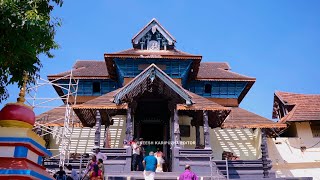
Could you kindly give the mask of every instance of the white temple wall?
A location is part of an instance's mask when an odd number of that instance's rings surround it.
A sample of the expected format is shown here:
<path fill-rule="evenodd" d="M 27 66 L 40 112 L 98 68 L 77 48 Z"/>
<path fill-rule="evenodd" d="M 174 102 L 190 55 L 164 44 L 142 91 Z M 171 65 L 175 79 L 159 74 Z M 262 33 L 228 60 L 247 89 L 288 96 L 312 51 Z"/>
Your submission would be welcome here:
<path fill-rule="evenodd" d="M 213 149 L 214 159 L 221 160 L 223 151 L 233 152 L 232 153 L 240 158 L 240 160 L 255 160 L 261 157 L 261 152 L 260 148 L 261 136 L 261 131 L 258 129 L 254 131 L 250 129 L 226 129 L 216 128 L 210 130 L 211 145 Z"/>
<path fill-rule="evenodd" d="M 297 137 L 288 137 L 268 138 L 268 144 L 269 156 L 273 163 L 273 168 L 276 172 L 277 177 L 314 177 L 314 179 L 320 179 L 320 137 L 313 137 L 309 122 L 302 122 L 300 123 L 295 123 L 297 130 Z M 306 147 L 305 151 L 301 150 L 302 146 Z"/>
<path fill-rule="evenodd" d="M 71 136 L 71 142 L 70 153 L 90 153 L 94 145 L 95 132 L 95 128 L 83 127 L 77 127 L 73 129 L 73 132 Z M 109 127 L 109 134 L 111 137 L 111 147 L 113 148 L 117 148 L 122 147 L 123 140 L 125 136 L 125 128 L 126 116 L 122 115 L 119 115 L 112 117 L 114 120 L 114 124 Z M 54 156 L 59 154 L 59 150 L 58 150 L 61 143 L 61 139 L 58 134 L 62 134 L 62 127 L 54 127 L 53 135 L 51 135 L 50 142 L 50 149 Z M 105 128 L 103 124 L 101 127 L 101 132 L 100 147 L 103 147 L 103 143 L 105 130 Z"/>
<path fill-rule="evenodd" d="M 190 137 L 181 137 L 181 141 L 184 142 L 185 142 L 185 144 L 181 144 L 181 147 L 184 148 L 189 148 L 194 149 L 196 146 L 195 141 L 196 143 L 196 130 L 195 126 L 191 126 L 191 123 L 192 117 L 186 116 L 179 116 L 179 125 L 189 125 L 190 127 Z M 203 126 L 201 126 L 199 127 L 200 135 L 200 144 L 204 145 Z M 192 142 L 190 145 L 189 142 Z"/>
<path fill-rule="evenodd" d="M 94 146 L 95 128 L 83 127 L 75 127 L 72 134 L 71 135 L 71 140 L 70 153 L 91 153 L 92 149 Z M 54 156 L 59 154 L 59 147 L 61 146 L 61 142 L 62 140 L 60 136 L 62 133 L 63 127 L 54 127 L 53 135 L 51 135 L 50 142 L 50 148 L 49 150 L 53 153 L 53 157 Z M 101 129 L 101 134 L 103 135 L 104 133 L 104 126 L 102 126 Z M 103 143 L 103 139 L 104 137 L 102 136 L 100 142 L 102 147 Z"/>

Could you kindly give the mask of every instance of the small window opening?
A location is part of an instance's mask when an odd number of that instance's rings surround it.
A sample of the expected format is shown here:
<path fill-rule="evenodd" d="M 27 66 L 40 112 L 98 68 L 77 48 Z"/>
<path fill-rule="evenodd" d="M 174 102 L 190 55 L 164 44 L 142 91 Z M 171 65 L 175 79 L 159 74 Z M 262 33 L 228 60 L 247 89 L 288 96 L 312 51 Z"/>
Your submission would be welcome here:
<path fill-rule="evenodd" d="M 101 89 L 100 88 L 100 82 L 93 82 L 93 93 L 100 93 Z"/>
<path fill-rule="evenodd" d="M 312 122 L 311 120 L 310 124 L 313 136 L 314 137 L 320 137 L 320 122 L 318 121 L 316 121 Z"/>
<path fill-rule="evenodd" d="M 290 124 L 288 128 L 279 136 L 281 137 L 298 137 L 296 124 L 295 123 L 291 123 L 293 124 Z"/>
<path fill-rule="evenodd" d="M 212 86 L 211 84 L 205 84 L 205 93 L 210 94 L 211 94 Z"/>

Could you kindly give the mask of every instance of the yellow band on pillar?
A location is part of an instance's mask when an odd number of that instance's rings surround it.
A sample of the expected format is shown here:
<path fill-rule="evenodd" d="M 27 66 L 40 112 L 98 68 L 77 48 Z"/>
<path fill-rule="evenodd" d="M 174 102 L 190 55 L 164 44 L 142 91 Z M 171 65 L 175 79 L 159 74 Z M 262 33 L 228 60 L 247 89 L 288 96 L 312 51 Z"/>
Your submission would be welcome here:
<path fill-rule="evenodd" d="M 0 120 L 0 126 L 5 127 L 19 127 L 28 128 L 32 128 L 34 127 L 30 124 L 22 121 L 14 120 Z"/>

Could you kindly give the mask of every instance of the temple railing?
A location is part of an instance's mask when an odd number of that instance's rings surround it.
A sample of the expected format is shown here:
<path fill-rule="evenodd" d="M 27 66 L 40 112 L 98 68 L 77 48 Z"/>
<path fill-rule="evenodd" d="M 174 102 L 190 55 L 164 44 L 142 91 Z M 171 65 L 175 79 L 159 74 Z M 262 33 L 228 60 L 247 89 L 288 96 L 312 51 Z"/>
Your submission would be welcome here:
<path fill-rule="evenodd" d="M 130 172 L 131 170 L 131 155 L 132 155 L 131 151 L 131 147 L 127 147 L 129 148 L 102 148 L 101 147 L 100 152 L 104 153 L 107 157 L 107 159 L 105 163 L 104 161 L 105 172 Z"/>
<path fill-rule="evenodd" d="M 186 164 L 190 165 L 193 171 L 197 172 L 198 174 L 202 174 L 211 175 L 207 173 L 212 172 L 213 176 L 217 176 L 220 174 L 224 175 L 227 178 L 251 178 L 255 177 L 259 178 L 263 178 L 264 174 L 265 163 L 267 164 L 267 168 L 269 172 L 269 177 L 275 178 L 275 173 L 271 171 L 272 166 L 271 164 L 271 160 L 267 160 L 267 162 L 262 161 L 262 159 L 254 160 L 228 160 L 226 163 L 226 160 L 212 160 L 212 149 L 188 149 L 174 148 L 173 157 L 172 167 L 173 167 L 172 171 L 177 172 L 183 172 Z"/>

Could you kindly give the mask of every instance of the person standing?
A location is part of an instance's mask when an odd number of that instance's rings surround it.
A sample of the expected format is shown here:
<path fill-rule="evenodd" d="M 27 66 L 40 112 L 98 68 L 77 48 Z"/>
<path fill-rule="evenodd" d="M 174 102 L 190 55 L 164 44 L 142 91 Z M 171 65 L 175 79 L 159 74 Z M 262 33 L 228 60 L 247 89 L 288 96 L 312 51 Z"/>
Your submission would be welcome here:
<path fill-rule="evenodd" d="M 156 157 L 157 161 L 156 173 L 157 172 L 163 172 L 163 164 L 164 162 L 163 155 L 162 151 L 158 148 L 157 147 L 157 152 L 153 155 Z"/>
<path fill-rule="evenodd" d="M 154 154 L 152 150 L 149 154 L 149 156 L 146 156 L 143 161 L 143 165 L 145 170 L 144 171 L 144 179 L 147 180 L 154 180 L 155 172 L 157 164 L 157 160 L 154 156 Z"/>
<path fill-rule="evenodd" d="M 139 164 L 140 149 L 140 145 L 138 143 L 138 139 L 135 139 L 132 143 L 132 163 L 131 170 L 133 171 L 137 171 L 137 168 Z"/>
<path fill-rule="evenodd" d="M 180 176 L 179 179 L 180 180 L 198 180 L 198 179 L 197 175 L 193 172 L 192 173 L 190 165 L 186 165 L 185 168 L 184 174 L 183 172 Z"/>
<path fill-rule="evenodd" d="M 88 162 L 85 172 L 84 178 L 81 179 L 83 179 L 89 176 L 87 175 L 90 175 L 90 172 L 93 170 L 94 166 L 98 164 L 98 162 L 95 155 L 92 155 L 92 159 Z"/>
<path fill-rule="evenodd" d="M 66 172 L 64 171 L 62 166 L 59 167 L 60 170 L 58 172 L 57 171 L 55 175 L 56 175 L 55 179 L 58 180 L 66 180 Z"/>
<path fill-rule="evenodd" d="M 143 138 L 139 138 L 138 144 L 140 148 L 140 154 L 138 160 L 139 158 L 138 165 L 139 171 L 143 171 L 144 169 L 142 163 L 143 159 L 145 158 L 145 154 L 144 143 Z"/>
<path fill-rule="evenodd" d="M 98 165 L 99 169 L 103 172 L 101 173 L 104 174 L 104 167 L 103 160 L 102 159 L 98 159 Z"/>
<path fill-rule="evenodd" d="M 100 152 L 100 148 L 98 147 L 96 147 L 95 150 L 95 155 L 97 160 L 102 159 L 104 161 L 106 161 L 107 158 L 106 155 Z"/>
<path fill-rule="evenodd" d="M 79 177 L 77 171 L 74 169 L 73 168 L 71 164 L 70 163 L 67 167 L 67 168 L 70 172 L 70 174 L 67 178 L 67 180 L 71 178 L 73 180 L 79 180 Z"/>

